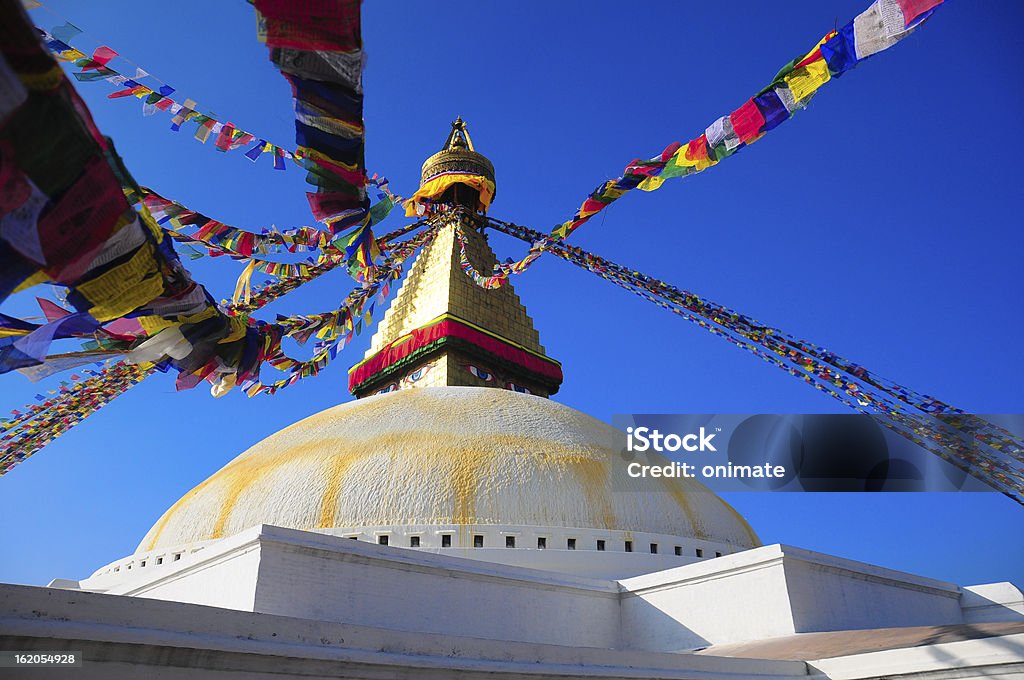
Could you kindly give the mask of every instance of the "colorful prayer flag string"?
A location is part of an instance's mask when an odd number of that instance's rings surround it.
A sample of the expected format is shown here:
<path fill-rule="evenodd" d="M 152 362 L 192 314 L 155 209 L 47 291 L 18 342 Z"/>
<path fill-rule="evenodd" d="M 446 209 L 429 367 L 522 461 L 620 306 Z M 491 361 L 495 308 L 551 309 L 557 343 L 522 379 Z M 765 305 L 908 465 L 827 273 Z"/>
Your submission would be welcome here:
<path fill-rule="evenodd" d="M 152 88 L 140 81 L 153 76 L 140 68 L 134 76 L 130 77 L 112 68 L 108 63 L 119 54 L 106 47 L 98 48 L 91 56 L 77 49 L 52 33 L 40 28 L 45 45 L 60 60 L 71 63 L 80 69 L 71 73 L 80 82 L 94 82 L 102 80 L 121 88 L 108 96 L 109 100 L 134 97 L 143 101 L 143 115 L 152 115 L 157 109 L 171 116 L 171 131 L 178 132 L 186 121 L 198 125 L 193 137 L 203 145 L 212 138 L 217 151 L 224 152 L 245 148 L 244 156 L 254 163 L 264 154 L 270 154 L 274 160 L 273 167 L 278 170 L 286 169 L 281 159 L 288 159 L 302 166 L 301 160 L 295 152 L 272 143 L 229 122 L 225 122 L 210 114 L 200 112 L 196 101 L 186 98 L 180 101 L 172 96 L 177 90 L 165 84 L 155 84 Z"/>
<path fill-rule="evenodd" d="M 273 394 L 303 378 L 317 375 L 353 338 L 371 325 L 375 304 L 382 302 L 389 292 L 389 283 L 401 277 L 404 262 L 421 247 L 429 243 L 436 236 L 437 226 L 432 226 L 409 240 L 393 246 L 387 259 L 375 269 L 373 278 L 360 287 L 352 291 L 339 309 L 328 313 L 279 318 L 266 335 L 265 361 L 276 369 L 288 372 L 290 377 L 267 384 L 255 376 L 240 385 L 249 397 L 262 393 Z M 299 361 L 286 356 L 282 350 L 280 340 L 284 335 L 304 342 L 314 335 L 319 339 L 316 353 L 309 360 Z"/>
<path fill-rule="evenodd" d="M 550 252 L 686 319 L 796 377 L 859 411 L 881 415 L 886 426 L 1024 505 L 1024 443 L 1015 435 L 992 423 L 870 372 L 865 368 L 823 348 L 798 339 L 714 302 L 567 244 L 555 243 L 549 247 Z M 527 242 L 535 242 L 544 237 L 541 233 L 521 226 L 488 218 L 488 226 Z"/>
<path fill-rule="evenodd" d="M 171 116 L 171 130 L 177 132 L 186 121 L 197 123 L 194 138 L 204 144 L 213 138 L 216 150 L 223 152 L 245 148 L 244 156 L 255 163 L 266 153 L 272 157 L 274 170 L 286 170 L 286 159 L 309 171 L 305 180 L 320 191 L 337 190 L 339 177 L 346 187 L 361 187 L 366 178 L 362 163 L 361 77 L 362 52 L 355 49 L 344 52 L 308 51 L 276 47 L 271 56 L 288 78 L 299 77 L 309 79 L 318 89 L 312 104 L 296 98 L 296 121 L 300 142 L 305 139 L 319 139 L 293 151 L 273 143 L 255 133 L 244 130 L 209 113 L 202 113 L 194 99 L 175 97 L 176 90 L 107 46 L 100 46 L 90 55 L 74 47 L 69 41 L 83 31 L 69 21 L 41 3 L 35 3 L 64 22 L 49 30 L 37 27 L 47 48 L 60 60 L 72 63 L 81 70 L 71 73 L 80 82 L 104 81 L 121 88 L 107 97 L 113 99 L 132 97 L 142 100 L 142 115 L 152 115 L 159 110 Z M 344 13 L 347 21 L 356 21 L 345 30 L 358 37 L 359 9 L 344 0 L 330 0 L 338 8 L 317 19 L 307 8 L 291 19 L 293 27 L 304 22 L 322 24 Z M 347 85 L 358 94 L 358 121 L 353 117 L 356 110 L 345 104 L 341 109 L 353 115 L 344 115 L 327 104 L 336 97 L 325 97 L 331 85 Z M 351 144 L 357 137 L 359 141 L 358 163 L 345 163 L 332 149 Z M 342 221 L 334 231 L 344 231 L 361 222 L 350 215 L 335 214 L 325 207 L 328 222 Z M 130 76 L 111 67 L 111 62 L 118 59 L 131 64 L 136 72 Z M 272 14 L 293 11 L 270 1 L 264 9 Z M 323 142 L 322 135 L 348 141 Z M 339 197 L 331 197 L 331 208 L 338 208 Z M 402 200 L 388 193 L 390 199 Z M 272 19 L 267 25 L 276 26 Z"/>
<path fill-rule="evenodd" d="M 312 4 L 294 3 L 287 0 L 255 0 L 261 39 L 270 47 L 270 58 L 291 85 L 295 102 L 295 120 L 297 152 L 308 172 L 307 181 L 317 187 L 316 192 L 306 192 L 315 219 L 327 223 L 333 235 L 343 237 L 351 274 L 360 280 L 370 279 L 374 262 L 380 256 L 372 230 L 372 215 L 365 187 L 368 182 L 364 159 L 365 135 L 363 117 L 361 9 L 359 0 L 322 0 Z"/>
<path fill-rule="evenodd" d="M 254 269 L 272 276 L 297 276 L 315 264 L 312 260 L 302 263 L 283 263 L 254 258 L 254 254 L 265 254 L 285 249 L 290 253 L 312 250 L 321 250 L 325 257 L 343 257 L 348 265 L 352 264 L 348 248 L 350 243 L 345 235 L 339 236 L 311 227 L 302 227 L 281 231 L 275 229 L 258 233 L 244 230 L 227 225 L 161 196 L 150 189 L 142 187 L 140 196 L 134 197 L 140 200 L 171 237 L 180 243 L 205 246 L 211 256 L 228 255 L 234 259 L 255 262 Z M 379 179 L 375 176 L 369 182 L 378 189 L 378 201 L 370 209 L 370 226 L 376 224 L 385 218 L 402 199 L 390 193 L 386 179 Z M 184 232 L 194 227 L 193 233 Z"/>
<path fill-rule="evenodd" d="M 890 47 L 907 36 L 933 13 L 942 0 L 876 0 L 870 7 L 840 30 L 828 32 L 810 51 L 795 58 L 781 68 L 769 84 L 731 113 L 714 121 L 699 136 L 685 144 L 674 142 L 657 155 L 647 160 L 636 159 L 627 166 L 620 177 L 606 181 L 595 189 L 571 218 L 553 229 L 550 234 L 533 242 L 527 255 L 523 259 L 496 264 L 492 275 L 475 277 L 476 284 L 489 288 L 505 284 L 509 274 L 521 274 L 552 244 L 564 240 L 587 221 L 634 188 L 649 192 L 660 188 L 667 179 L 692 175 L 711 167 L 755 142 L 806 106 L 817 91 L 833 78 L 838 78 L 867 58 Z"/>
<path fill-rule="evenodd" d="M 76 383 L 73 387 L 62 389 L 59 396 L 30 406 L 13 420 L 0 423 L 0 473 L 1 477 L 46 445 L 104 406 L 131 387 L 143 380 L 152 369 L 147 365 L 136 366 L 120 362 L 101 373 L 90 371 L 88 377 Z"/>
<path fill-rule="evenodd" d="M 44 363 L 49 343 L 73 323 L 94 328 L 121 323 L 129 317 L 138 333 L 144 335 L 145 321 L 162 324 L 204 321 L 202 336 L 225 339 L 235 324 L 183 267 L 169 240 L 144 207 L 135 213 L 121 189 L 135 184 L 108 140 L 102 136 L 59 66 L 42 47 L 22 8 L 5 2 L 0 29 L 2 81 L 12 86 L 4 90 L 0 121 L 0 158 L 4 185 L 0 195 L 0 210 L 6 217 L 0 235 L 0 301 L 17 291 L 48 281 L 68 289 L 67 302 L 75 311 L 10 344 L 0 369 L 27 368 Z M 207 343 L 202 360 L 210 360 L 214 352 L 232 349 Z M 188 360 L 201 361 L 198 354 Z"/>
<path fill-rule="evenodd" d="M 76 425 L 150 374 L 157 368 L 156 364 L 134 365 L 121 361 L 99 372 L 88 369 L 82 372 L 85 377 L 72 374 L 73 386 L 63 386 L 56 396 L 40 400 L 12 413 L 12 418 L 0 420 L 0 476 Z M 275 300 L 342 264 L 341 259 L 318 264 L 301 277 L 285 277 L 254 292 L 250 301 L 229 306 L 226 311 L 232 315 L 246 315 Z M 422 246 L 428 237 L 427 230 L 406 242 L 392 243 L 397 239 L 423 226 L 424 221 L 399 228 L 381 237 L 380 246 L 396 258 L 406 259 L 412 249 Z M 310 367 L 298 367 L 299 379 L 305 369 L 306 375 L 313 375 L 323 367 L 322 358 L 314 357 Z M 257 391 L 273 393 L 282 388 L 273 384 Z M 219 397 L 230 385 L 222 382 L 215 392 Z M 386 280 L 377 292 L 387 296 L 388 288 Z M 332 359 L 339 350 L 335 342 L 335 349 L 328 349 L 327 356 Z M 297 328 L 298 318 L 288 321 L 292 328 Z M 289 384 L 295 381 L 290 379 L 283 381 Z"/>

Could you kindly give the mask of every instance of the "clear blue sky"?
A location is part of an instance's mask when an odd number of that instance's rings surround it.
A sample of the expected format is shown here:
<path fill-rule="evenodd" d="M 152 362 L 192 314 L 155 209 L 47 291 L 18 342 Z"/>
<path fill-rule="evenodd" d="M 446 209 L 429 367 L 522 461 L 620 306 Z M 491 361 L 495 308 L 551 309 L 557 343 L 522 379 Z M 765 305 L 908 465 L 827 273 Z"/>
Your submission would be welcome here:
<path fill-rule="evenodd" d="M 574 243 L 709 297 L 856 360 L 881 374 L 977 413 L 1024 412 L 1020 263 L 1023 136 L 1019 134 L 1024 50 L 1017 31 L 1024 9 L 1018 1 L 983 2 L 950 2 L 915 35 L 823 88 L 810 107 L 748 149 L 697 177 L 669 182 L 659 192 L 630 194 L 572 236 Z M 456 114 L 467 120 L 477 148 L 494 160 L 499 182 L 492 215 L 545 230 L 567 218 L 598 183 L 676 140 L 686 142 L 761 88 L 780 66 L 867 7 L 868 0 L 796 2 L 674 3 L 557 2 L 365 3 L 367 160 L 406 196 L 416 189 L 421 161 L 439 148 Z M 152 377 L 0 480 L 0 515 L 6 519 L 0 558 L 0 582 L 45 583 L 53 577 L 86 577 L 97 567 L 132 552 L 147 529 L 174 501 L 245 448 L 298 419 L 348 399 L 345 371 L 368 346 L 361 337 L 320 377 L 301 382 L 272 398 L 233 394 L 214 401 L 204 388 L 176 395 L 170 376 Z M 560 260 L 543 259 L 515 283 L 551 356 L 563 361 L 566 381 L 556 400 L 606 420 L 616 413 L 832 412 L 843 406 L 717 338 Z M 767 542 L 783 542 L 964 584 L 1011 580 L 1024 585 L 1024 509 L 999 494 L 812 495 L 747 493 L 729 497 Z M 287 147 L 294 139 L 289 89 L 255 39 L 253 9 L 246 3 L 47 2 L 83 29 L 83 49 L 106 43 L 221 117 Z M 101 82 L 78 87 L 103 131 L 111 136 L 138 181 L 222 221 L 249 228 L 311 224 L 301 172 L 292 165 L 284 174 L 192 141 L 190 133 L 171 134 L 166 114 L 143 119 L 138 99 L 106 100 L 111 87 Z M 334 309 L 351 285 L 339 271 L 267 308 L 265 315 Z M 229 296 L 240 265 L 220 258 L 188 265 L 215 294 Z M 17 375 L 4 375 L 1 410 L 20 407 L 41 389 Z M 501 257 L 521 255 L 525 245 L 495 234 L 491 239 Z M 26 313 L 27 303 L 15 299 L 3 309 Z M 60 22 L 36 10 L 46 26 Z M 403 223 L 396 213 L 384 228 Z"/>

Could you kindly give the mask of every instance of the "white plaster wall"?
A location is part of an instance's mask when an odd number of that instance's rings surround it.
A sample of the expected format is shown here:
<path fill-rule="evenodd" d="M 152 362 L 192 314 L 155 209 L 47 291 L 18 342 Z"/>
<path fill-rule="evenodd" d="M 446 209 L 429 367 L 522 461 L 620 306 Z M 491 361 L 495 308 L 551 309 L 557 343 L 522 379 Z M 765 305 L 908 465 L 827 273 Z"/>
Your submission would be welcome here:
<path fill-rule="evenodd" d="M 668 569 L 697 561 L 696 557 L 676 557 L 672 555 L 616 552 L 618 553 L 557 549 L 553 550 L 486 548 L 481 549 L 457 548 L 450 550 L 437 549 L 435 553 L 487 562 L 603 579 L 619 579 Z"/>
<path fill-rule="evenodd" d="M 111 593 L 193 603 L 321 621 L 445 635 L 570 646 L 668 652 L 816 631 L 959 623 L 976 620 L 1021 620 L 1024 596 L 1011 584 L 992 584 L 963 589 L 955 585 L 786 546 L 773 545 L 617 581 L 454 556 L 460 552 L 482 556 L 487 552 L 526 556 L 534 567 L 537 559 L 578 563 L 581 558 L 654 561 L 679 559 L 674 556 L 613 552 L 490 548 L 410 549 L 291 529 L 258 526 L 208 546 L 167 568 L 133 570 L 133 580 L 110 589 Z"/>
<path fill-rule="evenodd" d="M 784 545 L 786 585 L 796 633 L 909 626 L 956 624 L 963 622 L 960 604 L 960 588 L 952 584 Z"/>
<path fill-rule="evenodd" d="M 670 651 L 768 638 L 796 633 L 923 625 L 961 624 L 960 589 L 956 585 L 788 546 L 772 545 L 662 572 L 619 581 L 625 591 L 622 597 L 622 637 L 624 646 L 642 649 Z"/>
<path fill-rule="evenodd" d="M 315 530 L 316 533 L 347 538 L 377 544 L 382 536 L 387 536 L 390 546 L 490 562 L 606 579 L 619 579 L 662 570 L 736 552 L 738 547 L 724 543 L 662 534 L 585 528 L 502 525 L 409 525 L 394 526 L 348 527 Z M 51 586 L 67 588 L 77 587 L 95 592 L 123 592 L 126 584 L 148 581 L 175 571 L 185 564 L 204 559 L 203 551 L 218 544 L 220 539 L 135 553 L 98 568 L 92 576 L 79 582 L 55 578 Z M 484 549 L 473 548 L 475 534 L 484 536 Z M 442 535 L 450 535 L 453 548 L 442 548 Z M 539 536 L 546 538 L 548 548 L 541 550 L 536 547 Z M 507 536 L 515 536 L 515 548 L 505 548 Z M 419 538 L 420 548 L 410 548 L 411 537 Z M 566 549 L 570 538 L 576 540 L 576 550 Z M 598 540 L 605 541 L 605 551 L 596 550 Z M 632 542 L 633 552 L 625 552 L 625 541 Z M 657 545 L 657 554 L 651 554 L 651 544 Z"/>
<path fill-rule="evenodd" d="M 81 589 L 95 592 L 122 591 L 128 584 L 153 581 L 157 577 L 175 572 L 185 566 L 203 558 L 202 552 L 205 547 L 213 545 L 217 541 L 206 541 L 200 543 L 175 547 L 169 550 L 164 549 L 129 555 L 99 568 L 88 578 L 76 582 Z M 70 587 L 68 579 L 55 579 L 50 585 L 54 587 Z"/>
<path fill-rule="evenodd" d="M 260 573 L 254 608 L 258 612 L 403 630 L 561 645 L 610 648 L 619 646 L 618 588 L 613 583 L 432 555 L 277 528 L 273 531 L 291 534 L 286 542 L 265 538 L 261 543 Z"/>
<path fill-rule="evenodd" d="M 736 547 L 725 543 L 661 534 L 585 528 L 514 525 L 406 525 L 320 529 L 316 533 L 345 537 L 376 544 L 385 536 L 390 546 L 483 561 L 606 579 L 620 579 L 667 569 L 736 552 Z M 452 547 L 442 548 L 443 535 L 450 535 Z M 484 548 L 473 547 L 475 535 L 483 538 Z M 542 536 L 546 541 L 546 549 L 537 549 L 538 541 Z M 419 540 L 419 548 L 411 548 L 409 540 L 414 537 Z M 508 536 L 514 538 L 514 547 L 505 547 Z M 604 541 L 605 550 L 597 550 L 597 540 Z M 576 549 L 568 550 L 569 539 L 575 540 Z M 627 540 L 632 545 L 632 552 L 624 551 Z M 652 544 L 657 552 L 652 554 Z"/>
<path fill-rule="evenodd" d="M 623 647 L 656 651 L 673 651 L 700 648 L 714 644 L 759 639 L 790 634 L 795 632 L 786 591 L 782 549 L 775 545 L 648 575 L 622 580 L 621 621 Z"/>
<path fill-rule="evenodd" d="M 73 670 L 3 669 L 2 678 L 38 678 L 184 680 L 219 678 L 246 680 L 373 678 L 377 680 L 492 680 L 520 678 L 575 680 L 587 678 L 660 678 L 678 680 L 730 680 L 749 679 L 795 680 L 806 677 L 806 664 L 799 662 L 651 653 L 577 646 L 563 646 L 406 632 L 243 612 L 185 604 L 46 588 L 0 585 L 0 650 L 83 651 L 87 663 Z"/>
<path fill-rule="evenodd" d="M 260 546 L 256 541 L 249 541 L 248 545 L 202 560 L 197 559 L 141 585 L 130 582 L 111 589 L 109 593 L 196 604 L 246 611 L 253 611 L 257 581 L 261 561 Z"/>
<path fill-rule="evenodd" d="M 345 677 L 384 680 L 450 680 L 490 680 L 520 678 L 579 680 L 586 678 L 660 678 L 678 680 L 798 679 L 810 676 L 842 680 L 875 680 L 898 677 L 920 680 L 1017 679 L 1024 675 L 1024 635 L 1019 634 L 859 654 L 809 662 L 764 660 L 560 646 L 414 633 L 288 618 L 176 603 L 26 586 L 0 585 L 0 651 L 84 651 L 86 664 L 73 670 L 4 669 L 3 678 L 81 677 L 87 680 L 224 678 L 254 680 L 300 677 L 312 680 Z"/>
<path fill-rule="evenodd" d="M 1002 621 L 1024 621 L 1024 593 L 1014 584 L 1007 582 L 995 583 L 964 587 L 961 593 L 961 606 L 965 623 L 995 622 Z"/>

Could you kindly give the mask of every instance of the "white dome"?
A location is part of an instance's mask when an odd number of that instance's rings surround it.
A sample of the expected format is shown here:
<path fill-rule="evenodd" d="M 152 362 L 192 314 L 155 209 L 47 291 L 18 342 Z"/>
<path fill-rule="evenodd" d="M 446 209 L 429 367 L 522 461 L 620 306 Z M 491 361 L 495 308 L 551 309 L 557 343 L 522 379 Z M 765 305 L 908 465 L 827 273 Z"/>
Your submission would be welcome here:
<path fill-rule="evenodd" d="M 503 525 L 586 528 L 666 534 L 728 544 L 740 550 L 761 544 L 741 515 L 697 481 L 689 479 L 635 480 L 626 476 L 626 466 L 618 454 L 622 435 L 607 424 L 551 400 L 499 389 L 463 387 L 434 387 L 406 390 L 362 399 L 327 409 L 274 434 L 244 452 L 173 505 L 141 540 L 137 553 L 227 537 L 259 523 L 319 532 L 336 528 L 424 525 Z M 651 492 L 651 483 L 661 484 L 661 492 Z"/>

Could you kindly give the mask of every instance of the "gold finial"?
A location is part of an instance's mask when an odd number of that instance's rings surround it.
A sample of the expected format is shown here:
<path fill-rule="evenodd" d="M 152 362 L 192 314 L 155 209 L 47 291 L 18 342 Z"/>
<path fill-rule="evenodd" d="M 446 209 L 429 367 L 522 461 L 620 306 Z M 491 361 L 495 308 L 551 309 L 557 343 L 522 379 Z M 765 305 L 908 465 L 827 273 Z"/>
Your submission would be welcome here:
<path fill-rule="evenodd" d="M 479 175 L 494 183 L 494 169 L 492 163 L 480 153 L 476 152 L 465 121 L 459 116 L 451 124 L 451 130 L 441 150 L 430 157 L 423 163 L 421 177 L 421 186 L 439 174 L 456 172 Z"/>
<path fill-rule="evenodd" d="M 466 125 L 461 116 L 457 116 L 456 120 L 451 123 L 452 129 L 441 151 L 460 150 L 476 151 L 475 150 Z"/>

